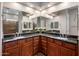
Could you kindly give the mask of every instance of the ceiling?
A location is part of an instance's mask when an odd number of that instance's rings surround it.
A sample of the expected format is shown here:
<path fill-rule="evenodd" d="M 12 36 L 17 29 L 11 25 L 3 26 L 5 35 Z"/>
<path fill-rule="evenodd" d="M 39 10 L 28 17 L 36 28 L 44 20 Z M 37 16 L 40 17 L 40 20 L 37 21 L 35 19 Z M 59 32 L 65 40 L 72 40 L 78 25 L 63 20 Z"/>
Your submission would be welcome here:
<path fill-rule="evenodd" d="M 20 4 L 24 6 L 32 8 L 29 10 L 27 7 L 27 11 L 28 11 L 30 15 L 32 11 L 33 9 L 33 12 L 31 16 L 30 17 L 30 18 L 34 18 L 40 16 L 41 16 L 52 19 L 52 15 L 47 14 L 50 13 L 46 11 L 51 8 L 52 8 L 52 7 L 62 3 L 63 2 L 17 2 Z M 29 12 L 30 10 L 31 12 Z"/>
<path fill-rule="evenodd" d="M 27 6 L 39 11 L 42 11 L 50 7 L 61 3 L 62 2 L 18 2 L 21 4 L 25 6 Z"/>

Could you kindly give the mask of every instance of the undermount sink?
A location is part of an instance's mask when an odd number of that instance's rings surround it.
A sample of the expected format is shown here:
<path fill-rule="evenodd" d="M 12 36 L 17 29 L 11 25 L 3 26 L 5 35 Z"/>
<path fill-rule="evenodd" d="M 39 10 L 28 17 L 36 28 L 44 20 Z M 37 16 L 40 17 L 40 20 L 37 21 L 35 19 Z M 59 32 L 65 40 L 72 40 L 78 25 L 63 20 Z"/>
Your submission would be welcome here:
<path fill-rule="evenodd" d="M 64 40 L 68 40 L 68 38 L 60 38 Z"/>
<path fill-rule="evenodd" d="M 26 38 L 24 36 L 19 36 L 21 37 L 16 37 L 13 39 L 17 39 Z"/>
<path fill-rule="evenodd" d="M 58 37 L 56 37 L 57 39 L 68 40 L 68 38 Z"/>

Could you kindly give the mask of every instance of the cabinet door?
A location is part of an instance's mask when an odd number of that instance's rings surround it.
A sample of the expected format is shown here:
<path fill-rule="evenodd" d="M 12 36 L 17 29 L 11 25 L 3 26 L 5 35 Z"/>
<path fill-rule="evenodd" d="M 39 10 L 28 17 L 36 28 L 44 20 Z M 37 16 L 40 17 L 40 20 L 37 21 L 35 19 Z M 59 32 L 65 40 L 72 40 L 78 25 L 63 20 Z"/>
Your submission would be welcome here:
<path fill-rule="evenodd" d="M 46 47 L 47 46 L 47 42 L 43 40 L 42 39 L 41 45 L 42 47 Z"/>
<path fill-rule="evenodd" d="M 41 36 L 41 40 L 45 40 L 46 42 L 46 37 L 45 36 Z"/>
<path fill-rule="evenodd" d="M 34 42 L 33 50 L 34 50 L 33 54 L 35 54 L 39 52 L 39 44 L 37 40 L 36 42 Z"/>
<path fill-rule="evenodd" d="M 40 41 L 41 48 L 40 46 L 41 50 L 40 51 L 46 55 L 47 55 L 47 41 L 46 37 L 42 36 L 41 37 L 41 43 Z"/>
<path fill-rule="evenodd" d="M 63 47 L 61 47 L 61 56 L 75 56 L 75 50 L 73 50 Z"/>
<path fill-rule="evenodd" d="M 45 47 L 41 47 L 41 52 L 46 55 L 47 55 L 47 48 Z"/>
<path fill-rule="evenodd" d="M 38 51 L 38 47 L 34 47 L 33 50 L 34 48 L 33 53 L 33 55 L 38 53 L 39 49 Z"/>
<path fill-rule="evenodd" d="M 46 37 L 42 36 L 41 37 L 41 47 L 46 47 L 47 49 L 47 41 Z"/>
<path fill-rule="evenodd" d="M 53 43 L 49 43 L 48 41 L 48 49 L 47 53 L 48 51 L 48 56 L 59 56 L 60 54 L 60 46 L 57 45 Z"/>
<path fill-rule="evenodd" d="M 34 47 L 38 47 L 39 45 L 39 36 L 35 37 L 34 38 L 34 42 L 33 40 L 34 46 Z"/>
<path fill-rule="evenodd" d="M 34 37 L 33 46 L 33 51 L 34 49 L 33 54 L 35 54 L 39 52 L 39 36 L 35 36 L 37 37 Z"/>
<path fill-rule="evenodd" d="M 33 55 L 33 49 L 32 42 L 30 42 L 30 43 L 25 45 L 25 46 L 22 47 L 22 56 L 29 56 Z"/>
<path fill-rule="evenodd" d="M 19 56 L 19 54 L 18 47 L 14 47 L 16 48 L 5 49 L 5 56 Z"/>
<path fill-rule="evenodd" d="M 26 46 L 26 41 L 25 40 L 27 39 L 20 39 L 22 40 L 18 40 L 18 44 L 19 52 L 20 57 L 22 54 L 22 50 L 24 46 L 25 44 Z"/>
<path fill-rule="evenodd" d="M 2 51 L 4 52 L 2 52 L 4 57 L 4 55 L 7 56 L 18 56 L 19 54 L 19 50 L 18 46 L 17 41 L 13 41 L 9 42 L 3 43 L 3 45 L 2 49 L 3 47 Z"/>

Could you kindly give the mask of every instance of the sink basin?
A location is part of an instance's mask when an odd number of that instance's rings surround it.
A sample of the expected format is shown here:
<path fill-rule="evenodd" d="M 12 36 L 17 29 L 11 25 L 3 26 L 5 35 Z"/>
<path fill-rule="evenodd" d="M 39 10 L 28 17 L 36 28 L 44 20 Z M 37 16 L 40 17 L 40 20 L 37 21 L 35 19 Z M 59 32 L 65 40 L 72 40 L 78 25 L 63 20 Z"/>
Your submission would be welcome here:
<path fill-rule="evenodd" d="M 60 38 L 64 40 L 68 40 L 68 38 Z"/>
<path fill-rule="evenodd" d="M 54 37 L 57 39 L 64 40 L 68 40 L 68 38 L 58 37 Z"/>
<path fill-rule="evenodd" d="M 13 39 L 21 39 L 26 37 L 23 36 L 19 36 L 21 37 L 16 37 Z"/>

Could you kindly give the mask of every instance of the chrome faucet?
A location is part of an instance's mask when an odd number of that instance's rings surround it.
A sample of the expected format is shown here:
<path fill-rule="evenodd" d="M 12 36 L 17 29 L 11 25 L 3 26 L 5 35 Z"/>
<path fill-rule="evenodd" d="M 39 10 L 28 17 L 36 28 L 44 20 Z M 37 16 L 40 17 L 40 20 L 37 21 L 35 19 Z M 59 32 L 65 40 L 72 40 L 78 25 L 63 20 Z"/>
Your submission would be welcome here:
<path fill-rule="evenodd" d="M 62 34 L 60 34 L 60 37 L 62 37 Z"/>
<path fill-rule="evenodd" d="M 60 37 L 67 38 L 67 35 L 63 34 L 60 34 Z"/>
<path fill-rule="evenodd" d="M 18 37 L 19 35 L 18 31 L 17 33 L 16 31 L 15 37 Z"/>

